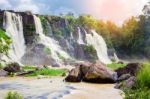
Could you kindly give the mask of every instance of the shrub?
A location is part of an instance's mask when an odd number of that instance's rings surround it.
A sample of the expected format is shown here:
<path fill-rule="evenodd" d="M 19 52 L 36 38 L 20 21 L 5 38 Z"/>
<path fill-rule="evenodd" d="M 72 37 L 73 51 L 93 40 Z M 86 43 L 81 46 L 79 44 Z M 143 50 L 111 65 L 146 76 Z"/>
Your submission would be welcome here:
<path fill-rule="evenodd" d="M 12 91 L 8 92 L 5 98 L 6 99 L 23 99 L 23 98 L 20 94 L 16 92 L 10 92 Z"/>

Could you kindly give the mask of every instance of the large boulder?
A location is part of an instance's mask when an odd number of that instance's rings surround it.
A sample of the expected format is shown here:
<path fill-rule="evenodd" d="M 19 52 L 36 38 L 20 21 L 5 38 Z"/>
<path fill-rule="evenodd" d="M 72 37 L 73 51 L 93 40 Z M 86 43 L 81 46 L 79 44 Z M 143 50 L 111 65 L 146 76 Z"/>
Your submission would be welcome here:
<path fill-rule="evenodd" d="M 138 63 L 128 63 L 130 64 L 126 64 L 128 65 L 122 68 L 120 68 L 114 71 L 118 72 L 117 73 L 118 77 L 119 77 L 125 74 L 130 74 L 131 76 L 135 76 L 139 70 L 140 70 L 142 65 Z"/>
<path fill-rule="evenodd" d="M 71 70 L 71 71 L 68 76 L 67 76 L 65 80 L 71 82 L 79 82 L 83 80 L 83 81 L 95 83 L 114 83 L 117 79 L 117 74 L 109 69 L 109 68 L 106 67 L 106 65 L 98 61 L 94 63 L 92 63 L 86 62 L 82 64 L 81 64 L 75 68 Z"/>
<path fill-rule="evenodd" d="M 81 69 L 84 75 L 83 77 L 83 81 L 97 83 L 114 83 L 117 79 L 117 74 L 109 69 L 109 68 L 106 67 L 106 65 L 98 61 L 96 63 L 92 64 L 93 65 L 86 67 L 88 66 L 83 66 L 82 64 L 81 68 L 83 69 Z"/>
<path fill-rule="evenodd" d="M 12 72 L 13 73 L 22 71 L 22 68 L 18 63 L 14 62 L 15 63 L 11 63 L 7 65 L 4 69 L 6 71 L 10 73 Z"/>

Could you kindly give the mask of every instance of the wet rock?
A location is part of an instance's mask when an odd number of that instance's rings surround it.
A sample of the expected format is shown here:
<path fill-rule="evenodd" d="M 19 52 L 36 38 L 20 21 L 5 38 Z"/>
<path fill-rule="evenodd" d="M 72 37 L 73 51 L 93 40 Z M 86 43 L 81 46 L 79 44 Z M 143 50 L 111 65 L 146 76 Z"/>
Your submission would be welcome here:
<path fill-rule="evenodd" d="M 120 89 L 131 89 L 135 87 L 136 79 L 136 78 L 137 77 L 133 76 L 124 81 L 116 84 L 115 88 Z"/>
<path fill-rule="evenodd" d="M 80 82 L 82 80 L 82 76 L 79 65 L 78 67 L 75 68 L 70 71 L 69 74 L 65 79 L 65 81 L 70 82 Z"/>
<path fill-rule="evenodd" d="M 2 69 L 0 69 L 0 77 L 7 76 L 8 74 L 8 72 Z"/>
<path fill-rule="evenodd" d="M 128 63 L 130 64 L 126 64 L 128 65 L 122 68 L 120 68 L 114 71 L 118 72 L 117 73 L 118 77 L 120 77 L 122 75 L 126 74 L 130 74 L 131 76 L 135 76 L 137 72 L 141 69 L 141 64 L 137 63 Z"/>
<path fill-rule="evenodd" d="M 82 72 L 84 73 L 83 80 L 84 81 L 96 83 L 114 83 L 117 79 L 117 74 L 109 69 L 110 68 L 105 67 L 107 66 L 102 63 L 98 61 L 97 62 L 88 67 L 84 66 L 82 66 Z"/>
<path fill-rule="evenodd" d="M 118 78 L 117 81 L 120 82 L 126 80 L 132 76 L 129 74 L 124 74 Z"/>
<path fill-rule="evenodd" d="M 7 65 L 4 69 L 6 71 L 10 73 L 10 72 L 13 73 L 22 71 L 22 67 L 17 63 L 13 62 L 15 63 L 11 63 Z"/>
<path fill-rule="evenodd" d="M 106 67 L 106 65 L 98 61 L 94 63 L 86 62 L 81 64 L 77 67 L 74 69 L 72 69 L 68 76 L 67 76 L 65 80 L 71 82 L 80 82 L 82 80 L 86 82 L 99 83 L 114 83 L 117 79 L 117 74 L 109 69 L 109 68 Z"/>

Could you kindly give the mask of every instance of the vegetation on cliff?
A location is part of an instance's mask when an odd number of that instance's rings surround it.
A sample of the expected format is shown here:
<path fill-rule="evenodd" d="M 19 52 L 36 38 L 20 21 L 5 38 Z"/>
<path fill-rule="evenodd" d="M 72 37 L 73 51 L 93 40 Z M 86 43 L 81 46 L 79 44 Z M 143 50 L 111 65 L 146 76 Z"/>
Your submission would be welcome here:
<path fill-rule="evenodd" d="M 4 54 L 8 54 L 7 53 L 9 49 L 10 43 L 11 45 L 11 40 L 5 33 L 1 28 L 0 31 L 0 55 Z"/>

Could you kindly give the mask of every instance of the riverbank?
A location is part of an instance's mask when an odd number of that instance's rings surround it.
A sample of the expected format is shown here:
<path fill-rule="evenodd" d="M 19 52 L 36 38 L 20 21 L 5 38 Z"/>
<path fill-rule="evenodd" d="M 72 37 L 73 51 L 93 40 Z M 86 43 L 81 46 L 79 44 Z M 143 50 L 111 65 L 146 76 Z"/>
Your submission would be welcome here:
<path fill-rule="evenodd" d="M 25 77 L 5 77 L 1 77 L 0 80 L 0 99 L 4 99 L 5 96 L 8 91 L 16 91 L 21 94 L 26 99 L 92 99 L 123 99 L 123 97 L 121 95 L 121 91 L 116 89 L 114 89 L 114 85 L 112 84 L 100 84 L 82 83 L 84 82 L 78 83 L 68 83 L 63 81 L 64 78 L 62 77 L 53 77 L 41 79 Z"/>

